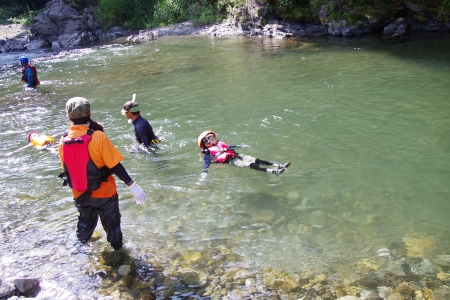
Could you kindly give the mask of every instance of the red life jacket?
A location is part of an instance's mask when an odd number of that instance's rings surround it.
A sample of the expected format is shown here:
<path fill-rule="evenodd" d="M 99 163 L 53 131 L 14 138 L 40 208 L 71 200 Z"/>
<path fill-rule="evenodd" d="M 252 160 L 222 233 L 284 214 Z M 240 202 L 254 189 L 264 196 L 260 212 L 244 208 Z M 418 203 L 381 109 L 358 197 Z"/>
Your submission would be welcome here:
<path fill-rule="evenodd" d="M 215 162 L 222 163 L 227 162 L 229 158 L 233 158 L 236 154 L 229 148 L 227 144 L 221 141 L 218 141 L 216 145 L 208 148 L 211 158 L 213 158 Z"/>
<path fill-rule="evenodd" d="M 26 83 L 28 83 L 28 80 L 25 74 L 26 69 L 29 68 L 32 70 L 33 78 L 34 81 L 36 85 L 39 85 L 40 83 L 37 76 L 37 70 L 34 66 L 30 65 L 28 65 L 22 68 L 22 81 Z"/>
<path fill-rule="evenodd" d="M 68 138 L 66 134 L 62 139 L 62 147 L 64 167 L 64 174 L 69 185 L 73 189 L 80 192 L 86 191 L 90 192 L 99 188 L 102 182 L 106 182 L 111 172 L 111 170 L 105 166 L 99 169 L 95 165 L 92 161 L 89 154 L 88 147 L 89 142 L 91 141 L 94 130 L 89 129 L 85 135 L 77 138 Z"/>

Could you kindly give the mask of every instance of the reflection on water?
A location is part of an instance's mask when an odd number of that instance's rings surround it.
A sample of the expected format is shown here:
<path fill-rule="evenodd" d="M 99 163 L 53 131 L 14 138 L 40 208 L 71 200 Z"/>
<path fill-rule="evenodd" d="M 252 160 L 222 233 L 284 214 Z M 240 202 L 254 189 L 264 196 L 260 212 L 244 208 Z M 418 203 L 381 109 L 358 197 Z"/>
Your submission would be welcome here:
<path fill-rule="evenodd" d="M 450 66 L 448 38 L 424 36 L 398 43 L 370 38 L 333 41 L 325 40 L 240 38 L 168 37 L 140 45 L 108 45 L 32 56 L 42 84 L 37 91 L 24 90 L 19 81 L 18 53 L 2 56 L 1 101 L 3 129 L 0 148 L 1 248 L 0 272 L 4 278 L 41 277 L 42 295 L 59 298 L 108 295 L 118 298 L 170 298 L 203 297 L 240 299 L 248 297 L 295 296 L 334 298 L 350 295 L 361 297 L 372 292 L 383 298 L 397 295 L 444 299 L 449 295 L 448 284 L 450 277 L 448 180 L 450 176 L 448 77 Z M 76 213 L 68 191 L 57 178 L 60 168 L 58 157 L 48 152 L 27 148 L 11 156 L 3 155 L 26 145 L 26 136 L 31 130 L 54 135 L 68 127 L 64 109 L 66 99 L 81 95 L 92 101 L 93 118 L 105 126 L 107 134 L 125 157 L 123 164 L 150 198 L 145 207 L 137 206 L 124 184 L 118 182 L 126 251 L 112 252 L 100 227 L 88 249 L 80 249 L 75 237 Z M 293 163 L 281 176 L 225 165 L 213 165 L 206 181 L 200 180 L 201 163 L 196 142 L 197 136 L 205 129 L 213 130 L 228 144 L 240 145 L 239 152 L 269 160 Z M 134 92 L 143 114 L 163 140 L 156 153 L 129 152 L 133 147 L 132 127 L 119 112 Z"/>

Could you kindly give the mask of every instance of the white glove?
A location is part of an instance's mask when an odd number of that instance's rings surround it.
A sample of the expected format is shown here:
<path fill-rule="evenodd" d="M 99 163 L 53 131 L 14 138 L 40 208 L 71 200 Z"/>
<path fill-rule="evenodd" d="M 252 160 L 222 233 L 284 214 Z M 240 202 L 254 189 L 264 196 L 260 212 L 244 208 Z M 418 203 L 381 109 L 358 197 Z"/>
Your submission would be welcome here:
<path fill-rule="evenodd" d="M 147 200 L 146 196 L 144 192 L 137 183 L 134 182 L 131 186 L 128 186 L 129 189 L 135 198 L 136 202 L 136 204 L 145 204 L 146 200 Z"/>
<path fill-rule="evenodd" d="M 202 172 L 200 176 L 200 179 L 201 181 L 206 180 L 206 179 L 208 175 L 208 173 L 204 172 Z"/>

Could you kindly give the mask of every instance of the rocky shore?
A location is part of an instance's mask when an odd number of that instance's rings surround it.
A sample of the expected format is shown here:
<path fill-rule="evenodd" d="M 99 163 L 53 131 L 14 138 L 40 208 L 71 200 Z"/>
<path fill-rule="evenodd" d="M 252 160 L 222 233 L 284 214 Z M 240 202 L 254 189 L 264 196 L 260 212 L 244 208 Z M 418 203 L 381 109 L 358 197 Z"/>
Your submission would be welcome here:
<path fill-rule="evenodd" d="M 102 26 L 95 19 L 95 12 L 86 8 L 81 15 L 77 10 L 66 5 L 60 0 L 54 0 L 46 4 L 46 10 L 37 16 L 33 18 L 33 26 L 29 28 L 21 25 L 8 25 L 1 27 L 0 38 L 0 53 L 19 51 L 31 51 L 43 48 L 50 48 L 54 50 L 75 47 L 126 37 L 128 41 L 133 42 L 149 41 L 159 36 L 172 35 L 207 35 L 215 37 L 240 36 L 261 36 L 273 38 L 310 37 L 323 36 L 346 37 L 361 36 L 367 34 L 378 34 L 387 38 L 394 38 L 403 37 L 415 31 L 436 32 L 450 32 L 450 22 L 434 20 L 429 16 L 427 11 L 417 5 L 407 5 L 407 12 L 404 17 L 393 16 L 386 12 L 376 12 L 362 20 L 350 24 L 345 20 L 335 20 L 323 9 L 319 12 L 320 22 L 313 24 L 300 24 L 281 21 L 267 15 L 267 7 L 256 1 L 247 1 L 247 7 L 234 12 L 223 22 L 208 25 L 198 26 L 188 21 L 173 25 L 135 32 L 119 27 L 113 27 L 106 31 L 102 30 Z"/>
<path fill-rule="evenodd" d="M 364 258 L 360 258 L 356 264 L 348 267 L 353 270 L 347 274 L 345 281 L 337 281 L 334 273 L 346 273 L 345 268 L 330 270 L 318 270 L 306 269 L 296 272 L 289 272 L 268 267 L 262 271 L 245 265 L 241 256 L 223 245 L 203 250 L 187 250 L 176 246 L 167 250 L 171 260 L 154 255 L 137 259 L 126 249 L 118 252 L 109 250 L 105 243 L 100 255 L 94 255 L 91 251 L 101 245 L 94 241 L 94 246 L 89 245 L 74 251 L 94 260 L 86 272 L 86 276 L 99 283 L 95 293 L 79 296 L 69 295 L 67 290 L 48 289 L 40 278 L 19 278 L 11 280 L 0 280 L 0 299 L 20 299 L 24 297 L 42 299 L 100 299 L 104 300 L 125 299 L 144 299 L 148 300 L 161 299 L 301 299 L 378 300 L 382 299 L 393 300 L 409 299 L 420 300 L 439 300 L 450 299 L 450 290 L 448 284 L 450 277 L 447 271 L 450 264 L 450 255 L 437 255 L 431 260 L 423 258 L 436 251 L 433 238 L 419 233 L 410 233 L 404 237 L 402 245 L 391 245 L 381 248 Z M 101 234 L 97 230 L 94 234 L 96 239 L 102 239 Z M 278 222 L 290 222 L 285 219 Z"/>

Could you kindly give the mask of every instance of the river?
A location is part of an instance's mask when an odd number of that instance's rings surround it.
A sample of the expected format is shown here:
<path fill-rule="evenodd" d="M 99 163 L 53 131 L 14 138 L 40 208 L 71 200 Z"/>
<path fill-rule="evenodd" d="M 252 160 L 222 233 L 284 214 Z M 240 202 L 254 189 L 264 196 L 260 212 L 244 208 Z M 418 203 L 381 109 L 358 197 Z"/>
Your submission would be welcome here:
<path fill-rule="evenodd" d="M 78 49 L 30 53 L 29 58 L 37 68 L 41 84 L 35 91 L 26 89 L 20 82 L 19 53 L 1 54 L 0 99 L 2 129 L 0 152 L 0 279 L 40 278 L 41 299 L 96 299 L 108 295 L 115 299 L 199 299 L 209 297 L 234 299 L 279 297 L 283 299 L 313 295 L 331 299 L 347 296 L 363 297 L 364 293 L 375 293 L 386 300 L 390 294 L 408 294 L 398 286 L 408 286 L 410 295 L 433 294 L 436 300 L 449 297 L 450 267 L 450 100 L 450 38 L 440 35 L 416 34 L 411 38 L 398 41 L 369 36 L 351 39 L 311 38 L 279 39 L 236 37 L 222 39 L 196 36 L 164 37 L 142 44 L 113 43 Z M 11 155 L 7 154 L 27 145 L 26 136 L 32 130 L 58 137 L 69 125 L 65 112 L 65 102 L 76 95 L 91 100 L 92 118 L 104 125 L 106 133 L 124 156 L 123 165 L 149 196 L 145 206 L 138 206 L 124 184 L 117 179 L 125 250 L 117 254 L 110 248 L 100 224 L 89 249 L 79 250 L 75 236 L 77 216 L 69 190 L 58 177 L 60 166 L 57 154 L 29 147 Z M 196 139 L 203 130 L 212 130 L 227 144 L 240 146 L 237 152 L 281 163 L 289 161 L 291 165 L 283 174 L 277 175 L 226 165 L 212 165 L 207 180 L 199 180 L 202 166 Z M 123 103 L 130 100 L 133 92 L 144 116 L 163 140 L 156 153 L 134 153 L 129 151 L 134 145 L 133 128 L 120 113 Z M 131 266 L 131 273 L 123 276 L 118 270 L 125 265 Z"/>

